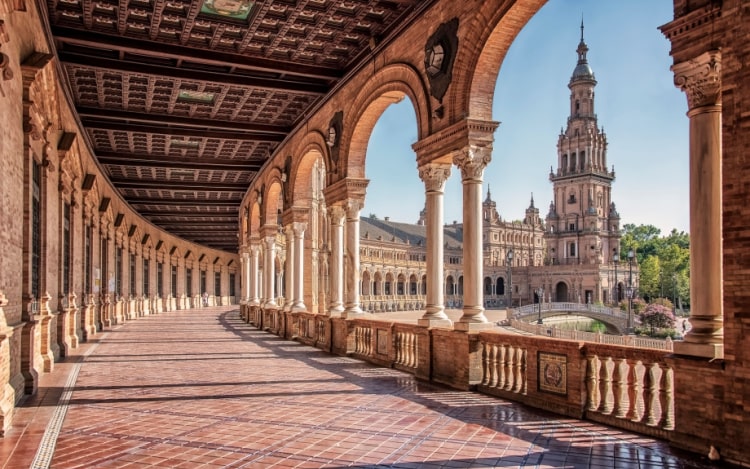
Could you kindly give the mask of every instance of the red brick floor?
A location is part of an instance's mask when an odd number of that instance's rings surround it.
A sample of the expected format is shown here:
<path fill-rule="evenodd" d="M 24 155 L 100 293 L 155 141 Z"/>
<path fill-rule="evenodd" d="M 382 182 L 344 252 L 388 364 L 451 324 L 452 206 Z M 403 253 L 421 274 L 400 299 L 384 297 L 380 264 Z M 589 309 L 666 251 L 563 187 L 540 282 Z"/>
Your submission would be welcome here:
<path fill-rule="evenodd" d="M 30 467 L 54 409 L 67 409 L 49 468 L 132 468 L 155 467 L 178 468 L 338 468 L 448 468 L 479 467 L 528 468 L 709 468 L 707 461 L 671 450 L 666 443 L 595 424 L 536 411 L 512 402 L 417 381 L 411 375 L 328 354 L 254 329 L 239 320 L 236 308 L 225 307 L 164 313 L 134 320 L 99 335 L 43 379 L 38 394 L 19 408 L 13 428 L 0 443 L 0 460 L 5 468 Z M 67 376 L 78 371 L 72 394 L 64 392 Z M 68 406 L 56 406 L 60 397 Z"/>

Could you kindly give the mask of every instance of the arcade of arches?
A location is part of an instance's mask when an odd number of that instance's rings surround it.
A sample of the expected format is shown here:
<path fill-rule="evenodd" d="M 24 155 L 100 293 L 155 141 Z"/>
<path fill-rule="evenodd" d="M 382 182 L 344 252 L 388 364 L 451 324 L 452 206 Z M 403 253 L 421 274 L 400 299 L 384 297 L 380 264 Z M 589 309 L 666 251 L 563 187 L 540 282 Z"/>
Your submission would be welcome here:
<path fill-rule="evenodd" d="M 744 345 L 750 325 L 747 301 L 750 168 L 745 159 L 750 142 L 750 5 L 744 0 L 674 0 L 675 19 L 660 29 L 670 42 L 675 84 L 686 93 L 690 132 L 690 166 L 691 260 L 692 330 L 672 353 L 540 338 L 509 337 L 493 332 L 484 314 L 486 290 L 505 291 L 505 279 L 494 275 L 487 286 L 483 263 L 483 172 L 493 157 L 492 93 L 504 54 L 521 28 L 543 5 L 545 0 L 433 1 L 368 45 L 370 58 L 338 75 L 310 66 L 306 77 L 291 84 L 302 93 L 322 93 L 281 139 L 270 126 L 254 128 L 277 145 L 258 147 L 267 160 L 251 171 L 248 181 L 212 181 L 227 192 L 245 183 L 239 205 L 237 235 L 201 243 L 200 230 L 181 237 L 179 223 L 167 228 L 152 221 L 149 204 L 159 204 L 160 188 L 126 181 L 128 167 L 117 177 L 104 170 L 116 157 L 95 151 L 104 142 L 117 146 L 136 126 L 133 111 L 122 110 L 122 121 L 105 134 L 83 128 L 108 118 L 80 105 L 86 95 L 103 106 L 127 91 L 123 87 L 99 89 L 76 78 L 77 97 L 71 96 L 70 68 L 62 68 L 54 45 L 67 40 L 66 61 L 86 52 L 85 40 L 57 21 L 77 21 L 76 5 L 85 4 L 82 22 L 99 27 L 98 40 L 106 43 L 105 25 L 127 32 L 140 27 L 124 14 L 108 20 L 108 3 L 69 2 L 48 19 L 48 2 L 0 0 L 0 134 L 3 181 L 0 187 L 0 428 L 12 426 L 15 405 L 37 389 L 39 374 L 53 372 L 56 360 L 109 326 L 146 315 L 213 304 L 239 304 L 242 317 L 257 327 L 331 351 L 414 372 L 417 377 L 518 400 L 540 408 L 637 430 L 706 455 L 711 448 L 727 460 L 750 465 L 750 349 Z M 368 139 L 377 119 L 389 105 L 406 97 L 413 103 L 419 131 L 414 156 L 425 191 L 425 272 L 407 276 L 360 268 L 377 261 L 361 247 L 361 211 L 368 183 L 364 172 Z M 394 325 L 366 319 L 366 299 L 384 289 L 400 289 L 422 300 L 409 306 L 424 312 L 416 325 Z M 444 238 L 443 189 L 451 170 L 460 173 L 463 189 L 462 243 L 459 252 Z M 134 39 L 123 49 L 111 40 L 111 58 L 102 60 L 93 78 L 109 79 L 107 67 L 142 44 Z M 563 366 L 565 381 L 546 388 L 538 367 L 552 356 Z M 188 95 L 186 107 L 199 108 L 203 98 L 234 100 L 227 92 L 217 98 L 203 88 Z M 463 315 L 455 324 L 444 313 L 459 290 Z M 144 82 L 150 107 L 159 104 L 159 79 Z M 357 17 L 361 23 L 385 12 L 388 2 L 372 1 L 370 13 Z M 217 210 L 232 201 L 216 198 L 211 206 L 194 200 L 194 212 Z M 323 92 L 312 80 L 321 76 L 340 81 Z M 453 253 L 461 264 L 461 275 L 445 275 Z M 223 136 L 239 134 L 242 126 L 226 124 Z M 350 2 L 323 0 L 316 3 L 351 7 Z M 173 50 L 195 47 L 194 37 Z M 143 148 L 151 149 L 158 140 L 149 136 Z M 144 64 L 152 74 L 166 67 Z M 232 23 L 220 31 L 244 31 Z M 571 295 L 564 283 L 555 294 Z M 161 174 L 159 162 L 151 162 L 154 174 Z M 200 29 L 211 22 L 190 20 Z M 226 158 L 217 169 L 232 169 Z M 132 77 L 129 90 L 141 90 Z"/>

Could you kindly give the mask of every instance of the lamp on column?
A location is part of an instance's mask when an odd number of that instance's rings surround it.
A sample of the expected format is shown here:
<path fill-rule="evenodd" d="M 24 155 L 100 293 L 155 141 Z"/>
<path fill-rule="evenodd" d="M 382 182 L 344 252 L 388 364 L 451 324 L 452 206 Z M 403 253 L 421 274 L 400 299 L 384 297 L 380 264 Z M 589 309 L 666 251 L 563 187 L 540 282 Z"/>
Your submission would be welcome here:
<path fill-rule="evenodd" d="M 507 253 L 508 278 L 508 285 L 509 299 L 508 304 L 509 308 L 512 308 L 512 269 L 513 251 L 511 248 Z"/>
<path fill-rule="evenodd" d="M 542 304 L 544 292 L 544 288 L 542 284 L 536 291 L 538 300 L 538 317 L 537 324 L 543 324 L 541 313 L 542 311 Z"/>
<path fill-rule="evenodd" d="M 628 333 L 632 333 L 633 328 L 632 311 L 632 300 L 635 292 L 633 288 L 632 281 L 632 265 L 634 258 L 634 252 L 631 248 L 627 254 L 628 261 L 629 265 L 629 277 L 627 290 L 626 290 L 628 298 L 628 312 L 627 325 Z"/>
<path fill-rule="evenodd" d="M 620 299 L 619 292 L 619 288 L 617 272 L 617 266 L 619 262 L 619 256 L 617 248 L 613 248 L 613 259 L 615 276 L 614 281 L 614 289 L 615 299 L 614 304 L 618 304 Z"/>

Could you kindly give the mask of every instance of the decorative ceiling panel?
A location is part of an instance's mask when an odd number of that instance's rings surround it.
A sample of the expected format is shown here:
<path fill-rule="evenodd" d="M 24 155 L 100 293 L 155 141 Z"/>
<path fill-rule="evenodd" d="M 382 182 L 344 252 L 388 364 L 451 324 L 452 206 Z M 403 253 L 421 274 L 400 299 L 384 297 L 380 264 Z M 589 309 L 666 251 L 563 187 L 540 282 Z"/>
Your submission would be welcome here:
<path fill-rule="evenodd" d="M 113 184 L 133 207 L 157 225 L 187 239 L 196 240 L 211 247 L 237 252 L 237 242 L 222 231 L 207 230 L 217 213 L 229 214 L 237 219 L 242 196 L 281 142 L 304 118 L 350 72 L 371 55 L 372 47 L 389 38 L 402 23 L 410 21 L 430 6 L 433 0 L 128 0 L 47 0 L 49 22 L 57 53 L 89 143 Z"/>

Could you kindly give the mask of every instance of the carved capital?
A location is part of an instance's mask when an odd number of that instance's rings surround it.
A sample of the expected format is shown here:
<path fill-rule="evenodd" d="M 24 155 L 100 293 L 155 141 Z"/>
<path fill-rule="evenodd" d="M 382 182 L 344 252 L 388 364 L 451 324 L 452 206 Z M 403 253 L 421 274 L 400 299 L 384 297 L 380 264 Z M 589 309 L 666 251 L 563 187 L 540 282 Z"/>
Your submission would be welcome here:
<path fill-rule="evenodd" d="M 721 51 L 715 50 L 704 53 L 693 59 L 673 65 L 671 68 L 674 74 L 674 84 L 687 94 L 689 111 L 704 106 L 708 106 L 720 104 L 721 82 Z"/>
<path fill-rule="evenodd" d="M 294 231 L 294 235 L 298 238 L 302 238 L 306 229 L 307 229 L 307 223 L 301 222 L 295 222 L 292 224 L 292 228 Z"/>
<path fill-rule="evenodd" d="M 272 250 L 275 248 L 276 244 L 276 237 L 274 236 L 267 236 L 263 238 L 263 242 L 267 250 Z"/>
<path fill-rule="evenodd" d="M 441 193 L 444 191 L 445 183 L 450 176 L 451 170 L 451 166 L 447 164 L 440 164 L 430 163 L 419 168 L 419 178 L 425 183 L 426 191 L 429 192 L 437 192 Z"/>
<path fill-rule="evenodd" d="M 463 181 L 470 180 L 476 180 L 481 182 L 484 169 L 491 160 L 492 145 L 487 145 L 481 146 L 473 144 L 458 152 L 454 155 L 453 162 L 461 171 Z"/>
<path fill-rule="evenodd" d="M 328 208 L 328 212 L 331 220 L 331 225 L 343 226 L 344 216 L 345 218 L 345 212 L 344 208 L 340 205 L 333 205 Z"/>
<path fill-rule="evenodd" d="M 363 208 L 364 204 L 362 200 L 356 199 L 348 199 L 345 203 L 344 208 L 346 212 L 346 216 L 347 220 L 359 220 L 359 211 Z"/>

